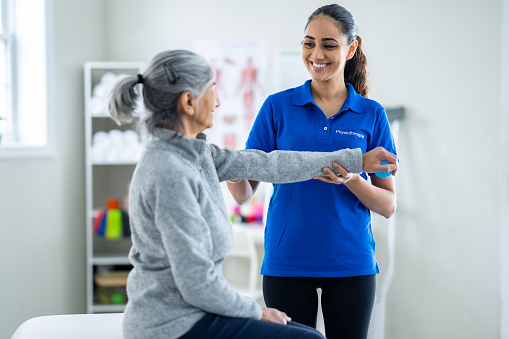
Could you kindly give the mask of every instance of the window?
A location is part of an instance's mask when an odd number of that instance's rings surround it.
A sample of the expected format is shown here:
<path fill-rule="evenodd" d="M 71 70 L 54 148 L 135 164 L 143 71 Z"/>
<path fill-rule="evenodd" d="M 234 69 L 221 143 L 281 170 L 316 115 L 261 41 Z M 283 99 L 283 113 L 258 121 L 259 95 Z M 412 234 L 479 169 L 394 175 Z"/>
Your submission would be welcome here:
<path fill-rule="evenodd" d="M 1 0 L 0 9 L 0 82 L 1 86 L 0 91 L 0 137 L 9 130 L 7 122 L 12 119 L 10 106 L 11 102 L 11 85 L 12 81 L 10 78 L 10 74 L 8 65 L 10 64 L 11 38 L 11 31 L 9 27 L 8 4 L 5 0 Z"/>
<path fill-rule="evenodd" d="M 0 25 L 1 29 L 0 40 L 0 157 L 15 157 L 47 155 L 49 151 L 48 128 L 48 110 L 47 97 L 48 89 L 46 76 L 47 70 L 47 17 L 49 0 L 0 0 Z"/>

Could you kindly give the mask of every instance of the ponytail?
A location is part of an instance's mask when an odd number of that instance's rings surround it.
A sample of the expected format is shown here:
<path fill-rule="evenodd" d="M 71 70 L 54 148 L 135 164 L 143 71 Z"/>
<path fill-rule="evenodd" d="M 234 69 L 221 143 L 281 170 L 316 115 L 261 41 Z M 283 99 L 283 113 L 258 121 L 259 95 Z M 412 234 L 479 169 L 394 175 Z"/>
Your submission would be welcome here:
<path fill-rule="evenodd" d="M 369 91 L 367 80 L 367 70 L 366 72 L 367 61 L 366 57 L 362 50 L 361 46 L 362 42 L 361 38 L 357 36 L 358 45 L 356 51 L 354 55 L 351 59 L 347 61 L 345 68 L 344 75 L 345 82 L 351 84 L 357 93 L 367 98 Z"/>
<path fill-rule="evenodd" d="M 135 86 L 139 82 L 137 77 L 133 75 L 130 75 L 123 78 L 115 85 L 110 94 L 108 105 L 109 112 L 113 120 L 119 125 L 126 123 L 132 122 L 136 116 L 135 113 L 137 106 L 138 95 Z"/>

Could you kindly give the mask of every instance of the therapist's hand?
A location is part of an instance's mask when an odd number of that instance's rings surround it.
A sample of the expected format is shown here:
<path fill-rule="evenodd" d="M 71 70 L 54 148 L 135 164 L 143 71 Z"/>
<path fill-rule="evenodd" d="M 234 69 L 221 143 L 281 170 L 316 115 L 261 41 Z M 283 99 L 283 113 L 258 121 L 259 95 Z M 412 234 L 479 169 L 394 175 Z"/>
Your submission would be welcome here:
<path fill-rule="evenodd" d="M 286 325 L 291 319 L 286 313 L 278 310 L 274 308 L 269 308 L 263 307 L 262 310 L 262 316 L 261 320 L 263 321 L 267 321 L 275 323 L 282 324 Z"/>
<path fill-rule="evenodd" d="M 382 172 L 388 172 L 393 171 L 393 176 L 395 176 L 398 169 L 398 165 L 397 156 L 384 149 L 383 147 L 378 147 L 362 155 L 363 161 L 363 166 L 362 170 L 367 173 Z M 391 164 L 383 165 L 380 163 L 384 160 L 388 161 Z"/>
<path fill-rule="evenodd" d="M 353 177 L 355 175 L 345 169 L 340 165 L 337 163 L 333 163 L 333 166 L 338 174 L 337 175 L 334 171 L 327 167 L 325 167 L 322 169 L 328 176 L 329 177 L 323 176 L 316 176 L 313 178 L 327 183 L 341 184 L 344 184 L 351 180 Z"/>

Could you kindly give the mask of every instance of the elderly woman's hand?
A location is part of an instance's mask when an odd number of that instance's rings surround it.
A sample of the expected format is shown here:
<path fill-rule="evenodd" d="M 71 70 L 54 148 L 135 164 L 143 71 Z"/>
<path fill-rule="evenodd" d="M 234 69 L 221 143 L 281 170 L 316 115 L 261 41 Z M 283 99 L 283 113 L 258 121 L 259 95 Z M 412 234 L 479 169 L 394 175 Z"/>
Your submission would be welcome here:
<path fill-rule="evenodd" d="M 268 308 L 264 307 L 263 309 L 262 307 L 262 316 L 261 320 L 266 321 L 282 324 L 286 325 L 291 319 L 286 313 L 278 310 L 274 308 Z"/>

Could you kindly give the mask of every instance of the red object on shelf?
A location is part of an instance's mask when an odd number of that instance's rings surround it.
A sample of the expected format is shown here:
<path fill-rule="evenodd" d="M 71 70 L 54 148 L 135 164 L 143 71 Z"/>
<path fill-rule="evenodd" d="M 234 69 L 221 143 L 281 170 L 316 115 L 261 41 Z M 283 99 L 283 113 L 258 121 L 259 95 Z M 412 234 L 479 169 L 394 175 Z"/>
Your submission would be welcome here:
<path fill-rule="evenodd" d="M 103 210 L 99 210 L 101 211 L 98 211 L 94 224 L 94 228 L 93 231 L 95 234 L 99 234 L 100 232 L 100 227 L 103 222 L 103 220 L 105 217 L 105 211 Z M 103 232 L 102 232 L 103 234 L 105 233 Z"/>
<path fill-rule="evenodd" d="M 255 217 L 252 215 L 246 217 L 246 221 L 247 223 L 251 223 L 255 221 Z"/>
<path fill-rule="evenodd" d="M 110 209 L 118 209 L 120 208 L 120 204 L 119 199 L 113 198 L 111 198 L 107 200 L 107 208 Z"/>

